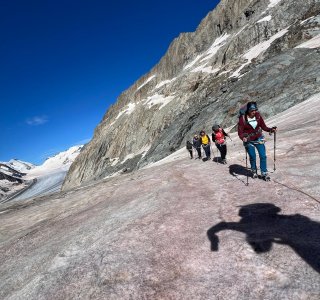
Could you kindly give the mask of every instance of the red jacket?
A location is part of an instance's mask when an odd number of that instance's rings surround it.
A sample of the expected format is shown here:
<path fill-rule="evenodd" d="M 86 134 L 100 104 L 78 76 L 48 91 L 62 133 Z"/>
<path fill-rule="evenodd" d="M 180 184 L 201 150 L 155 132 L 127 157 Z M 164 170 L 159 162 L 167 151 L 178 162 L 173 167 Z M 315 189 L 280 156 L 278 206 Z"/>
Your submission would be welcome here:
<path fill-rule="evenodd" d="M 273 129 L 268 127 L 267 127 L 262 117 L 259 113 L 260 112 L 256 112 L 255 116 L 256 118 L 257 123 L 258 123 L 256 128 L 254 129 L 247 121 L 247 115 L 241 116 L 240 116 L 238 124 L 238 134 L 241 140 L 246 137 L 248 141 L 252 141 L 256 140 L 262 136 L 262 130 L 269 132 Z"/>

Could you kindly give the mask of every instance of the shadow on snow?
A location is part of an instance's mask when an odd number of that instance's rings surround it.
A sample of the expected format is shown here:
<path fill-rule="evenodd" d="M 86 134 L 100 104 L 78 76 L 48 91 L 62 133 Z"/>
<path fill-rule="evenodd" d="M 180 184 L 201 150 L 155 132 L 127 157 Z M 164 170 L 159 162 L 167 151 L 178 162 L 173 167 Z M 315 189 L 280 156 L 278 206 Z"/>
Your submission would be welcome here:
<path fill-rule="evenodd" d="M 265 203 L 256 203 L 243 206 L 239 211 L 239 215 L 242 219 L 238 222 L 221 222 L 210 228 L 207 232 L 208 237 L 211 243 L 211 251 L 218 251 L 219 240 L 217 233 L 223 230 L 233 230 L 245 233 L 247 242 L 257 254 L 267 252 L 271 250 L 273 243 L 288 245 L 315 270 L 320 273 L 320 223 L 313 221 L 307 217 L 299 214 L 291 215 L 285 215 L 277 214 L 282 210 L 273 204 Z"/>

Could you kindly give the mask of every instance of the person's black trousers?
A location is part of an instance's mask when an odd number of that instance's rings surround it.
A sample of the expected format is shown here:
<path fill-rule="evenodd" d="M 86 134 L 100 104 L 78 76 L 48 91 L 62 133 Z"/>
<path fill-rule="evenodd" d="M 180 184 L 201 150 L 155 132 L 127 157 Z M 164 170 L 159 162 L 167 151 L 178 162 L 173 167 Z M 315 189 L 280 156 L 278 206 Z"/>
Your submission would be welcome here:
<path fill-rule="evenodd" d="M 202 156 L 201 152 L 201 148 L 199 147 L 200 148 L 196 148 L 198 154 L 198 158 L 201 158 Z"/>
<path fill-rule="evenodd" d="M 218 149 L 221 155 L 221 159 L 224 160 L 226 158 L 227 150 L 227 146 L 225 143 L 224 145 L 216 144 L 216 146 Z"/>
<path fill-rule="evenodd" d="M 211 156 L 210 146 L 208 143 L 207 145 L 203 145 L 203 148 L 205 152 L 207 158 L 210 158 Z"/>

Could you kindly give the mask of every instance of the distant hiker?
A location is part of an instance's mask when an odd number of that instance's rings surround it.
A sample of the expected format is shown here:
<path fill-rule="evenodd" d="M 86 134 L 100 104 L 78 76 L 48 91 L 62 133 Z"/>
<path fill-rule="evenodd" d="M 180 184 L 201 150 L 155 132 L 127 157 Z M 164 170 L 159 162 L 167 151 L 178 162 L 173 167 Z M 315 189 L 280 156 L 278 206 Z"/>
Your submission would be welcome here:
<path fill-rule="evenodd" d="M 194 135 L 193 141 L 193 145 L 196 150 L 198 154 L 198 157 L 196 158 L 200 159 L 202 158 L 201 151 L 201 141 L 198 135 Z"/>
<path fill-rule="evenodd" d="M 227 150 L 226 137 L 229 137 L 229 135 L 225 132 L 223 128 L 219 127 L 221 126 L 216 124 L 212 126 L 212 141 L 216 143 L 215 144 L 219 151 L 221 155 L 221 163 L 226 164 L 226 158 Z"/>
<path fill-rule="evenodd" d="M 260 165 L 261 175 L 264 180 L 268 180 L 271 178 L 268 176 L 267 165 L 267 161 L 264 134 L 263 136 L 262 130 L 269 132 L 276 132 L 276 127 L 268 128 L 258 110 L 256 102 L 248 102 L 244 114 L 239 116 L 238 129 L 238 134 L 240 138 L 243 142 L 246 150 L 249 155 L 252 174 L 252 178 L 257 178 L 256 154 L 255 147 L 258 151 L 260 159 Z"/>
<path fill-rule="evenodd" d="M 209 136 L 206 134 L 204 130 L 203 130 L 201 131 L 200 132 L 200 136 L 201 144 L 205 152 L 206 156 L 206 160 L 210 160 L 211 155 L 210 146 L 210 142 L 211 144 Z"/>
<path fill-rule="evenodd" d="M 186 148 L 190 154 L 190 158 L 193 159 L 193 147 L 192 143 L 188 140 L 187 142 L 186 140 Z"/>

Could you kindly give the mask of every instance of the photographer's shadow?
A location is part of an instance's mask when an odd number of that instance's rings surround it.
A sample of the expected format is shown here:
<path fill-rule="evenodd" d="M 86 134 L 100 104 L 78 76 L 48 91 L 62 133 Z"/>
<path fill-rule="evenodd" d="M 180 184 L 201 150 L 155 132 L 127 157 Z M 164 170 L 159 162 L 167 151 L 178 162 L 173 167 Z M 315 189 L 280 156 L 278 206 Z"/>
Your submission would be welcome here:
<path fill-rule="evenodd" d="M 209 229 L 207 232 L 208 237 L 211 243 L 211 251 L 218 251 L 219 240 L 217 233 L 223 230 L 235 230 L 246 234 L 246 240 L 251 246 L 256 253 L 263 253 L 271 250 L 273 243 L 284 244 L 289 246 L 315 270 L 320 273 L 320 223 L 310 220 L 309 218 L 299 214 L 291 215 L 278 215 L 281 209 L 273 204 L 265 203 L 258 203 L 243 206 L 239 211 L 239 216 L 243 218 L 238 222 L 221 222 Z"/>

